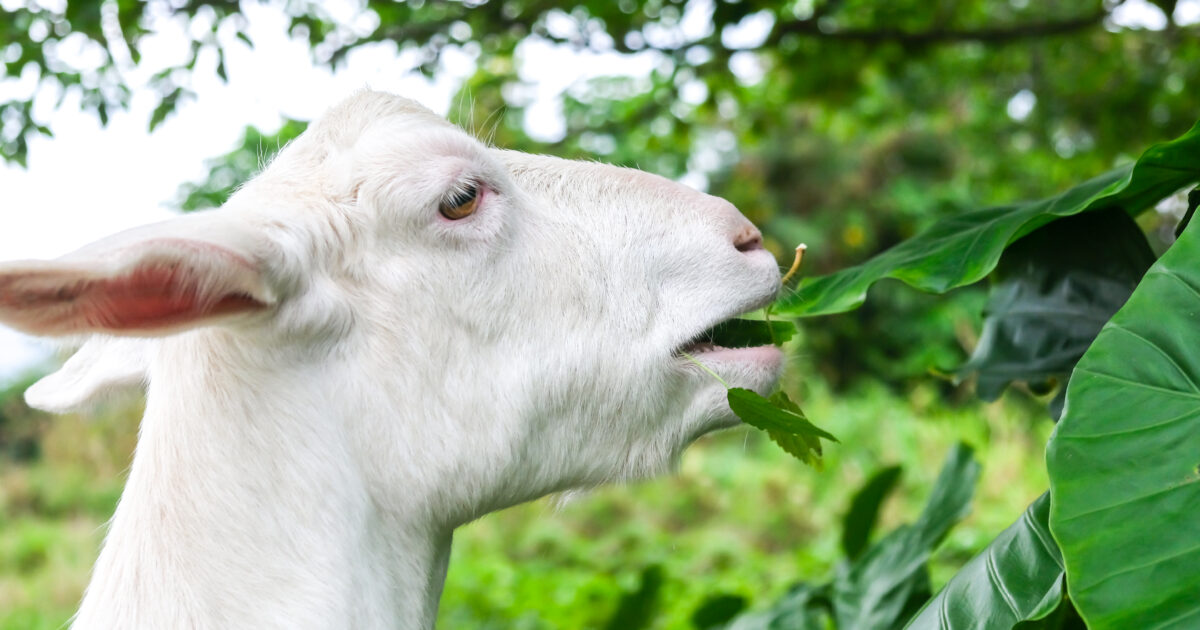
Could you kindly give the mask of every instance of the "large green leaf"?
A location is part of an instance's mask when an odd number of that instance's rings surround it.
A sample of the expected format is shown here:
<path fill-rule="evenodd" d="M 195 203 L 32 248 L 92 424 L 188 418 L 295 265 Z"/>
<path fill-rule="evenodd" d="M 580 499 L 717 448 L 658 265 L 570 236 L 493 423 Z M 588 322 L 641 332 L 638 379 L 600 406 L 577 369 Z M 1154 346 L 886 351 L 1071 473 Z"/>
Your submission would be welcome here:
<path fill-rule="evenodd" d="M 881 507 L 884 501 L 894 488 L 901 475 L 901 468 L 897 466 L 890 466 L 877 471 L 853 497 L 849 511 L 843 521 L 842 548 L 848 560 L 856 560 L 867 547 L 871 532 L 874 528 Z"/>
<path fill-rule="evenodd" d="M 1149 271 L 1129 300 L 1104 328 L 1076 368 L 1069 383 L 1064 416 L 1048 446 L 1047 457 L 1053 501 L 1050 526 L 1063 551 L 1071 595 L 1090 628 L 1101 630 L 1112 628 L 1200 628 L 1200 324 L 1200 228 L 1193 224 Z"/>
<path fill-rule="evenodd" d="M 926 231 L 890 249 L 861 265 L 802 282 L 797 291 L 782 298 L 774 307 L 774 312 L 786 316 L 812 316 L 852 310 L 862 303 L 870 286 L 881 279 L 895 278 L 921 290 L 939 293 L 980 280 L 996 266 L 1001 254 L 1010 243 L 1058 218 L 1094 210 L 1117 207 L 1134 214 L 1200 178 L 1200 123 L 1180 138 L 1151 147 L 1131 166 L 1120 167 L 1048 199 L 985 209 L 949 217 L 939 221 Z"/>
<path fill-rule="evenodd" d="M 1011 630 L 1026 621 L 1045 619 L 1055 613 L 1064 602 L 1062 557 L 1048 529 L 1050 501 L 1048 494 L 1043 494 L 1022 514 L 1021 518 L 994 539 L 989 546 L 967 563 L 925 607 L 904 627 L 908 630 Z"/>
<path fill-rule="evenodd" d="M 1012 381 L 1025 381 L 1035 390 L 1052 391 L 1057 383 L 1065 384 L 1072 369 L 1104 325 L 1125 302 L 1155 258 L 1141 230 L 1128 214 L 1116 208 L 1059 219 L 1012 244 L 1004 253 L 997 268 L 986 309 L 981 337 L 969 361 L 960 369 L 960 373 L 977 372 L 977 394 L 985 400 L 995 400 Z M 1059 417 L 1063 387 L 1051 405 L 1052 416 Z"/>
<path fill-rule="evenodd" d="M 915 523 L 895 530 L 874 545 L 846 571 L 838 575 L 833 582 L 834 615 L 838 628 L 868 628 L 882 630 L 899 627 L 923 604 L 930 594 L 927 561 L 933 549 L 941 542 L 952 526 L 967 514 L 980 468 L 969 445 L 959 444 L 952 451 L 945 463 L 923 512 Z"/>

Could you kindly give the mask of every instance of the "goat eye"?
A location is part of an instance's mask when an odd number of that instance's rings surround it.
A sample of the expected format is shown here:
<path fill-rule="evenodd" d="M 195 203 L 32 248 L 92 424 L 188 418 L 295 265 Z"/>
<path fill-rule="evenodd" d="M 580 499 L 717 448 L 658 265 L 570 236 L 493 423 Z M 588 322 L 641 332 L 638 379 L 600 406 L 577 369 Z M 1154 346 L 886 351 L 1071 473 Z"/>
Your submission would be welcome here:
<path fill-rule="evenodd" d="M 450 220 L 459 220 L 471 215 L 476 211 L 479 201 L 479 193 L 478 186 L 474 184 L 469 184 L 440 203 L 439 210 L 441 215 Z"/>

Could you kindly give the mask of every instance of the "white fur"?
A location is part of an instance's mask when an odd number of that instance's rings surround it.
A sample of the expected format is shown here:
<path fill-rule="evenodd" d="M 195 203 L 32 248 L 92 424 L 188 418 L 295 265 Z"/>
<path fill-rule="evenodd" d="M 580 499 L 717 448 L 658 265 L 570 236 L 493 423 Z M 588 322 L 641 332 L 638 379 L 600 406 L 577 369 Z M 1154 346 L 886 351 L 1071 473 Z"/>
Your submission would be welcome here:
<path fill-rule="evenodd" d="M 421 629 L 432 628 L 454 528 L 491 511 L 554 492 L 650 475 L 668 468 L 687 444 L 705 432 L 733 423 L 721 385 L 678 356 L 679 346 L 720 320 L 762 305 L 774 296 L 780 278 L 773 258 L 760 248 L 734 247 L 757 239 L 757 231 L 728 203 L 640 171 L 491 149 L 409 100 L 363 91 L 327 113 L 219 210 L 135 231 L 54 263 L 0 265 L 0 320 L 40 334 L 105 334 L 28 393 L 31 404 L 54 410 L 75 409 L 110 386 L 148 380 L 148 401 L 132 469 L 74 628 Z M 233 313 L 142 329 L 111 331 L 110 317 L 63 316 L 63 309 L 104 309 L 104 303 L 44 306 L 65 323 L 39 330 L 36 307 L 49 282 L 88 287 L 140 269 L 178 269 L 180 286 L 213 303 L 229 295 L 249 295 L 253 304 Z M 779 354 L 755 349 L 700 358 L 732 385 L 766 391 L 778 377 Z M 438 216 L 438 202 L 467 179 L 486 188 L 477 214 L 454 223 Z M 195 247 L 173 248 L 180 239 L 193 239 Z"/>

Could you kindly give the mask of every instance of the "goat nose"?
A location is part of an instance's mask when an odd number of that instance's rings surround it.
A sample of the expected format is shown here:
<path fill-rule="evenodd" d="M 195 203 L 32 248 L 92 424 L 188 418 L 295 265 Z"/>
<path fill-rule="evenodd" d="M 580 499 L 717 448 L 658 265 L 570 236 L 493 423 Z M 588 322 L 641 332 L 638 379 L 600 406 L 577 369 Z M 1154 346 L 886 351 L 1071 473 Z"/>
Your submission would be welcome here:
<path fill-rule="evenodd" d="M 740 252 L 745 253 L 761 249 L 763 248 L 761 232 L 757 228 L 747 225 L 738 230 L 733 241 L 735 248 Z"/>

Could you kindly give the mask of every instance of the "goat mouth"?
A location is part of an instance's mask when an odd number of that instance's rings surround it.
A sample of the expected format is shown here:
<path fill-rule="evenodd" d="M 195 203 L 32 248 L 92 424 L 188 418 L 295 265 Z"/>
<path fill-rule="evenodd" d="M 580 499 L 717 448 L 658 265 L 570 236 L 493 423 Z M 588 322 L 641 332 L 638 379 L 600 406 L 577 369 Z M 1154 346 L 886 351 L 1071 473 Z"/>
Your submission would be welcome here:
<path fill-rule="evenodd" d="M 723 353 L 732 353 L 740 350 L 770 348 L 774 347 L 773 341 L 765 331 L 767 324 L 761 321 L 740 319 L 735 317 L 720 321 L 706 329 L 683 344 L 675 351 L 676 356 L 689 355 L 709 355 Z"/>
<path fill-rule="evenodd" d="M 750 305 L 747 311 L 741 311 L 717 321 L 679 346 L 675 351 L 675 356 L 690 355 L 705 355 L 713 358 L 717 354 L 742 354 L 747 350 L 754 349 L 763 352 L 778 352 L 776 340 L 769 321 L 743 318 L 744 315 L 765 307 L 771 303 L 775 296 L 773 292 Z"/>

